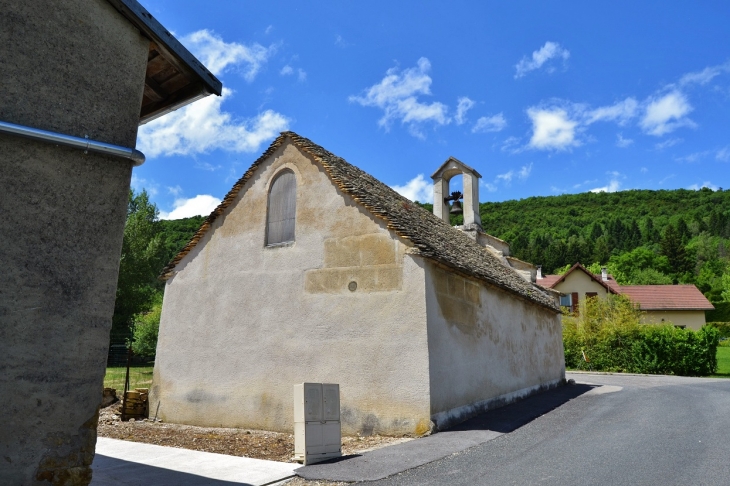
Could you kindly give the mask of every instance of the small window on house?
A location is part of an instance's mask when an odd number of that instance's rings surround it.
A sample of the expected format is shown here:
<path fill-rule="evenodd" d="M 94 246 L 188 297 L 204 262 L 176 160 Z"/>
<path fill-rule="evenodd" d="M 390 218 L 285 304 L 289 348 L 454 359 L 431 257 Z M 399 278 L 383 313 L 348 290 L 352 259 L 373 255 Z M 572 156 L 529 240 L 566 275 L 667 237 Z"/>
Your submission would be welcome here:
<path fill-rule="evenodd" d="M 596 292 L 586 292 L 585 296 L 587 297 L 585 298 L 594 298 L 598 296 L 598 293 Z"/>
<path fill-rule="evenodd" d="M 563 307 L 570 307 L 572 306 L 571 295 L 561 295 L 560 298 L 560 306 Z"/>
<path fill-rule="evenodd" d="M 268 198 L 268 207 L 266 231 L 266 246 L 277 246 L 295 242 L 296 193 L 296 181 L 295 174 L 290 170 L 284 170 L 276 175 L 270 187 Z"/>

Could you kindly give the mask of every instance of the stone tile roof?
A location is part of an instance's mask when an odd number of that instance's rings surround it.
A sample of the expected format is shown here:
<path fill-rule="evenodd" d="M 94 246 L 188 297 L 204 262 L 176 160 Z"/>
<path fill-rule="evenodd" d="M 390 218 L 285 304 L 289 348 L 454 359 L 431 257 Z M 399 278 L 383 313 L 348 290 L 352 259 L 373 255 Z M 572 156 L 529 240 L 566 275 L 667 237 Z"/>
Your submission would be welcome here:
<path fill-rule="evenodd" d="M 620 289 L 622 294 L 627 296 L 633 302 L 639 304 L 640 310 L 713 310 L 714 306 L 709 302 L 696 286 L 691 285 L 649 285 L 621 286 Z"/>
<path fill-rule="evenodd" d="M 553 311 L 559 312 L 559 308 L 541 288 L 523 279 L 513 270 L 503 265 L 498 259 L 468 236 L 396 192 L 375 178 L 311 141 L 292 132 L 283 132 L 234 185 L 218 207 L 213 211 L 190 241 L 172 261 L 164 268 L 160 277 L 165 280 L 173 275 L 175 267 L 187 253 L 191 251 L 211 227 L 213 223 L 235 199 L 242 188 L 263 162 L 288 140 L 323 166 L 327 174 L 336 185 L 374 215 L 387 223 L 387 227 L 403 238 L 412 242 L 418 254 L 466 275 L 471 276 Z"/>

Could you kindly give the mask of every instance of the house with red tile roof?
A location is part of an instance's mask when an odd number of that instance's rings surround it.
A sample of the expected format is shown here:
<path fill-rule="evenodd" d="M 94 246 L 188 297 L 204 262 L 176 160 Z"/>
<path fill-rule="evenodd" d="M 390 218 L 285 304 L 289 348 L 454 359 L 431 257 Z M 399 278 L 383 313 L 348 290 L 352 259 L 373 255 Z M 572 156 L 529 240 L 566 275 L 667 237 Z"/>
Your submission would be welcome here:
<path fill-rule="evenodd" d="M 625 295 L 631 300 L 639 305 L 639 309 L 645 312 L 645 321 L 657 323 L 662 322 L 670 322 L 676 325 L 697 329 L 705 325 L 705 311 L 714 310 L 714 306 L 708 301 L 695 285 L 689 284 L 687 285 L 650 285 L 620 286 L 621 294 Z"/>
<path fill-rule="evenodd" d="M 584 300 L 589 297 L 606 298 L 608 294 L 624 295 L 637 305 L 644 314 L 642 321 L 646 323 L 656 323 L 669 322 L 678 326 L 699 329 L 705 324 L 705 311 L 713 310 L 714 306 L 708 301 L 695 285 L 644 285 L 620 286 L 604 267 L 601 275 L 593 274 L 577 262 L 564 275 L 544 275 L 538 269 L 536 284 L 560 292 L 560 306 L 571 308 L 571 312 L 576 312 Z"/>

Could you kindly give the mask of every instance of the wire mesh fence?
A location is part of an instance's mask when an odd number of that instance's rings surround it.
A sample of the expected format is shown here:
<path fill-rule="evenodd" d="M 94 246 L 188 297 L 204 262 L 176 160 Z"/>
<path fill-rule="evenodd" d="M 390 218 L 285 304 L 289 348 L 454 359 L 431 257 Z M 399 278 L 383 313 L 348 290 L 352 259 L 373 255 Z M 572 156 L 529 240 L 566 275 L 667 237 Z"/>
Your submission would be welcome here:
<path fill-rule="evenodd" d="M 117 331 L 113 329 L 110 338 L 110 345 L 104 382 L 104 388 L 114 388 L 117 392 L 118 396 L 121 396 L 124 389 L 128 360 L 129 362 L 129 389 L 144 388 L 150 388 L 152 381 L 152 375 L 154 363 L 152 359 L 146 357 L 130 356 L 129 350 L 128 341 L 131 336 L 128 330 Z"/>

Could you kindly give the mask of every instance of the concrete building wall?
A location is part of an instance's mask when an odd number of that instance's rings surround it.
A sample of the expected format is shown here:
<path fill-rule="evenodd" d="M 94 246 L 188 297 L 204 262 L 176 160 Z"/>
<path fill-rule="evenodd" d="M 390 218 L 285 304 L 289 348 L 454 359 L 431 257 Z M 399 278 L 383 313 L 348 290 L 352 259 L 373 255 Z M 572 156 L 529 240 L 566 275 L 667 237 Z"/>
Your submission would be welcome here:
<path fill-rule="evenodd" d="M 691 311 L 693 310 L 683 311 L 662 311 L 651 310 L 643 312 L 642 323 L 652 323 L 656 324 L 671 323 L 677 326 L 683 326 L 692 329 L 698 330 L 706 323 L 705 318 L 705 311 L 701 310 Z"/>
<path fill-rule="evenodd" d="M 410 256 L 406 245 L 350 197 L 337 189 L 318 164 L 287 142 L 259 167 L 223 216 L 219 217 L 201 242 L 177 265 L 177 272 L 166 284 L 150 406 L 166 421 L 199 425 L 243 427 L 291 432 L 293 428 L 293 385 L 304 381 L 340 383 L 343 433 L 423 433 L 430 427 L 429 370 L 423 259 Z M 295 243 L 277 248 L 264 247 L 268 188 L 274 176 L 283 169 L 292 169 L 297 179 Z"/>
<path fill-rule="evenodd" d="M 513 295 L 471 279 L 460 277 L 431 263 L 426 263 L 426 290 L 428 305 L 428 327 L 432 417 L 439 428 L 444 428 L 479 412 L 560 383 L 565 373 L 561 320 L 558 314 L 517 298 Z"/>
<path fill-rule="evenodd" d="M 88 484 L 96 437 L 96 427 L 112 316 L 131 171 L 131 162 L 0 134 L 0 205 L 2 209 L 0 251 L 0 393 L 3 403 L 0 438 L 0 484 Z M 145 72 L 148 42 L 104 0 L 29 1 L 0 0 L 0 120 L 134 147 Z"/>

